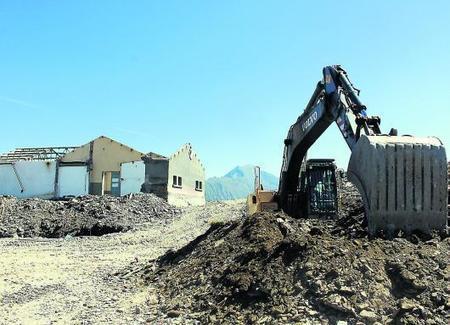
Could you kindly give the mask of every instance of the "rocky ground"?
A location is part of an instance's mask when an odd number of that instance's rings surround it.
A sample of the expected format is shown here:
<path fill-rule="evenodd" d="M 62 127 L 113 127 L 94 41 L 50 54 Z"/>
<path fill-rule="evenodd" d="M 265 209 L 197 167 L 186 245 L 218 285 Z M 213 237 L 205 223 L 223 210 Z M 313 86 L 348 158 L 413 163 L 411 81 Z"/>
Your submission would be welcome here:
<path fill-rule="evenodd" d="M 336 323 L 449 324 L 450 237 L 442 235 L 425 236 L 418 234 L 405 237 L 401 233 L 394 239 L 368 238 L 360 198 L 347 182 L 340 184 L 340 214 L 337 220 L 295 220 L 281 213 L 263 213 L 250 217 L 246 215 L 243 202 L 211 203 L 204 207 L 192 207 L 178 210 L 151 196 L 139 196 L 132 198 L 81 198 L 63 202 L 28 200 L 17 202 L 12 198 L 0 199 L 3 230 L 14 237 L 0 239 L 0 314 L 4 323 L 40 324 L 59 323 L 117 323 L 121 324 L 160 323 L 250 323 L 286 324 L 293 323 Z M 105 228 L 121 224 L 122 230 L 101 236 L 88 236 L 79 229 L 93 229 L 98 222 Z M 61 238 L 21 238 L 38 234 Z M 75 222 L 80 207 L 84 222 Z"/>
<path fill-rule="evenodd" d="M 202 323 L 263 323 L 316 322 L 334 323 L 342 321 L 369 323 L 448 324 L 449 294 L 448 288 L 450 273 L 448 264 L 450 241 L 438 237 L 423 241 L 412 242 L 402 237 L 392 240 L 376 239 L 370 240 L 366 237 L 354 237 L 348 233 L 341 235 L 341 230 L 331 222 L 312 220 L 294 220 L 283 214 L 267 214 L 263 213 L 246 219 L 213 226 L 206 233 L 178 251 L 170 251 L 143 269 L 136 271 L 146 284 L 156 287 L 157 299 L 153 307 L 167 317 L 174 317 L 181 322 L 198 320 Z"/>

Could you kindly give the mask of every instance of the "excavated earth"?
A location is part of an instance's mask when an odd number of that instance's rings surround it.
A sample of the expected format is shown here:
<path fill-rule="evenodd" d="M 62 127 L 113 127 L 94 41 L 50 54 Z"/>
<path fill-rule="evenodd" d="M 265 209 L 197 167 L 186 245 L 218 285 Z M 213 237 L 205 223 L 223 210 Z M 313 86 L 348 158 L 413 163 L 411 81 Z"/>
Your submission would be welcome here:
<path fill-rule="evenodd" d="M 281 213 L 263 213 L 230 222 L 213 224 L 208 231 L 180 249 L 171 250 L 156 260 L 150 261 L 145 267 L 132 265 L 117 276 L 125 275 L 148 287 L 152 296 L 148 308 L 161 320 L 174 323 L 330 323 L 345 321 L 351 324 L 389 323 L 396 324 L 449 324 L 449 282 L 450 276 L 449 257 L 450 239 L 442 235 L 423 236 L 417 234 L 404 238 L 401 233 L 394 239 L 368 238 L 365 228 L 361 202 L 351 185 L 345 183 L 341 186 L 342 200 L 342 211 L 338 220 L 297 220 Z"/>
<path fill-rule="evenodd" d="M 12 197 L 0 197 L 0 237 L 35 237 L 58 238 L 68 236 L 98 236 L 118 232 L 123 232 L 136 227 L 143 223 L 164 220 L 168 222 L 182 211 L 170 205 L 165 201 L 151 194 L 133 194 L 124 197 L 102 196 L 95 196 L 91 195 L 64 200 L 20 199 Z"/>
<path fill-rule="evenodd" d="M 141 324 L 145 323 L 194 324 L 258 324 L 326 323 L 372 324 L 449 324 L 450 238 L 442 234 L 405 236 L 399 232 L 395 238 L 368 238 L 360 197 L 352 186 L 344 180 L 339 183 L 340 213 L 338 218 L 297 220 L 281 213 L 263 213 L 248 217 L 242 202 L 210 203 L 203 207 L 176 208 L 151 195 L 137 195 L 121 198 L 88 196 L 65 201 L 19 200 L 8 197 L 0 198 L 0 236 L 9 237 L 0 239 L 0 323 L 39 324 L 95 324 L 100 323 Z"/>

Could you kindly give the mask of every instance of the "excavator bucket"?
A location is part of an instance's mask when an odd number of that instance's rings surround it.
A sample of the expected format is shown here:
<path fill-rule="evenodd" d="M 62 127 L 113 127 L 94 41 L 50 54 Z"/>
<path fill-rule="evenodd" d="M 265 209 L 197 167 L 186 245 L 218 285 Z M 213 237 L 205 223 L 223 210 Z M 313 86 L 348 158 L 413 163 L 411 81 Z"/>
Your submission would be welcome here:
<path fill-rule="evenodd" d="M 348 178 L 358 189 L 363 198 L 369 233 L 375 235 L 381 232 L 392 234 L 400 230 L 408 234 L 414 231 L 429 233 L 434 230 L 445 231 L 447 224 L 447 163 L 445 149 L 439 139 L 432 137 L 421 138 L 409 136 L 389 136 L 385 135 L 373 136 L 362 135 L 353 149 L 348 166 Z"/>

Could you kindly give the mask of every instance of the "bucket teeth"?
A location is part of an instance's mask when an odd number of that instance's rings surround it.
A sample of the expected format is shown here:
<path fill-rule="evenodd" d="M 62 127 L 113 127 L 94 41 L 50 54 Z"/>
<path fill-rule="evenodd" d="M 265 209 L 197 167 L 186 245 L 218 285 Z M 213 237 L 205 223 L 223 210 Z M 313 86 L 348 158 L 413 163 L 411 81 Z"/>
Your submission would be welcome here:
<path fill-rule="evenodd" d="M 407 234 L 417 230 L 426 233 L 436 230 L 445 230 L 447 221 L 447 163 L 445 150 L 441 142 L 436 137 L 422 138 L 407 136 L 367 136 L 363 135 L 358 141 L 353 150 L 348 167 L 348 178 L 358 189 L 363 198 L 370 235 L 374 235 L 381 231 L 389 234 L 401 230 Z"/>

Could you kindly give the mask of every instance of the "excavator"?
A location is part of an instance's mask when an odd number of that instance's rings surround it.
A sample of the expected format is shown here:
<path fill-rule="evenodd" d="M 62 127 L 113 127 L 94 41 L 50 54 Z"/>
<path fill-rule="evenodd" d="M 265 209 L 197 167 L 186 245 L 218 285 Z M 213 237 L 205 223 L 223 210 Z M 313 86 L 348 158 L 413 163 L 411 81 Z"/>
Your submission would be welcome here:
<path fill-rule="evenodd" d="M 278 191 L 264 197 L 263 200 L 276 203 L 277 207 L 293 217 L 310 217 L 313 196 L 306 191 L 301 172 L 310 167 L 306 158 L 307 151 L 332 123 L 336 123 L 351 152 L 347 171 L 348 179 L 355 185 L 362 197 L 369 234 L 374 235 L 381 233 L 391 234 L 400 230 L 406 233 L 418 232 L 447 231 L 447 160 L 444 145 L 437 137 L 417 137 L 406 135 L 399 136 L 397 129 L 391 129 L 388 134 L 383 134 L 380 128 L 381 119 L 377 116 L 368 116 L 366 107 L 359 98 L 360 91 L 353 85 L 344 69 L 339 65 L 323 67 L 323 79 L 318 82 L 315 90 L 304 111 L 290 128 L 284 143 L 283 158 Z M 258 191 L 255 191 L 256 200 L 248 199 L 249 209 L 258 199 Z M 252 211 L 262 210 L 260 203 L 259 208 L 252 207 Z"/>
<path fill-rule="evenodd" d="M 333 159 L 306 159 L 305 156 L 299 176 L 299 185 L 297 193 L 299 199 L 295 208 L 298 217 L 304 217 L 333 218 L 337 216 L 338 212 L 337 186 L 336 173 L 336 166 Z M 252 215 L 258 212 L 267 211 L 278 211 L 279 207 L 276 191 L 264 189 L 261 183 L 261 172 L 259 166 L 254 166 L 254 192 L 247 197 L 247 201 L 248 213 Z"/>

